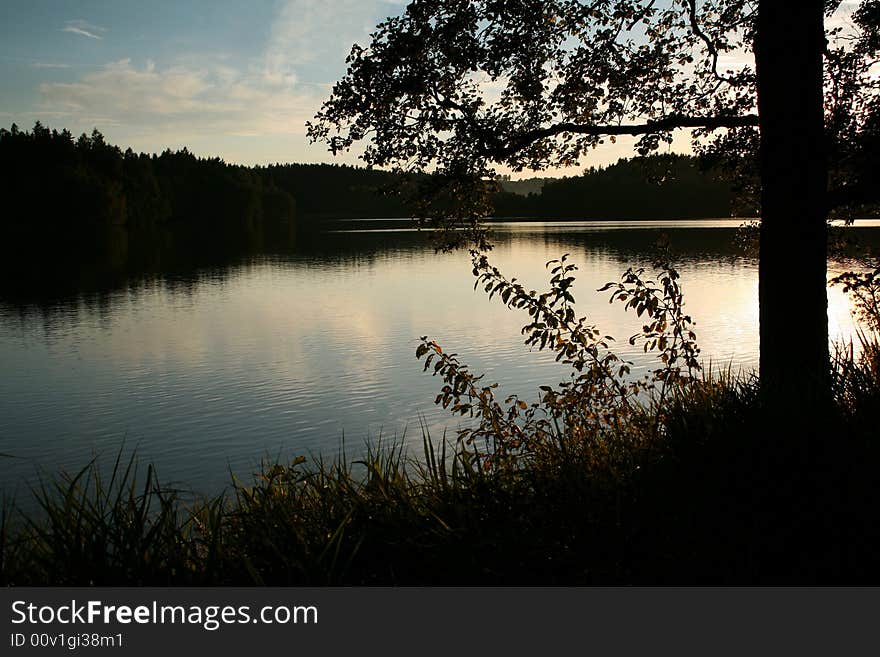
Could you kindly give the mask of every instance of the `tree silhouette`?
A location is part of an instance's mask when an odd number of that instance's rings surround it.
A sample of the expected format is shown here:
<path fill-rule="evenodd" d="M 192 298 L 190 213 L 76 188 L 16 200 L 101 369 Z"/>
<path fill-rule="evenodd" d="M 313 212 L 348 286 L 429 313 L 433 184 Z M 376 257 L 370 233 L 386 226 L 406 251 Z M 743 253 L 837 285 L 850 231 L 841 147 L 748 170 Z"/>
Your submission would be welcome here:
<path fill-rule="evenodd" d="M 604 168 L 590 168 L 578 176 L 546 180 L 539 190 L 524 196 L 505 191 L 497 193 L 492 199 L 495 217 L 521 217 L 549 219 L 643 220 L 730 217 L 733 209 L 731 184 L 717 171 L 703 171 L 696 157 L 683 155 L 664 154 L 623 160 Z"/>
<path fill-rule="evenodd" d="M 761 374 L 763 388 L 806 408 L 829 387 L 826 276 L 826 220 L 830 204 L 870 200 L 876 191 L 870 171 L 871 138 L 876 138 L 876 85 L 868 71 L 880 45 L 877 0 L 864 0 L 843 31 L 825 23 L 842 5 L 835 0 L 670 0 L 413 0 L 402 15 L 378 25 L 367 47 L 354 46 L 348 59 L 349 69 L 308 129 L 313 140 L 324 140 L 335 153 L 363 140 L 365 163 L 405 171 L 434 170 L 459 201 L 450 211 L 452 220 L 476 221 L 486 209 L 484 193 L 499 164 L 515 171 L 573 165 L 590 150 L 622 136 L 634 137 L 634 149 L 644 156 L 671 142 L 674 130 L 691 129 L 698 151 L 726 155 L 741 164 L 756 163 L 760 181 L 761 227 L 760 304 Z M 844 155 L 833 167 L 843 188 L 828 193 L 828 157 Z M 725 61 L 754 54 L 754 65 L 725 66 Z"/>
<path fill-rule="evenodd" d="M 123 153 L 117 146 L 108 144 L 96 128 L 91 135 L 82 134 L 75 140 L 69 131 L 50 130 L 37 121 L 31 132 L 22 131 L 14 124 L 10 130 L 0 129 L 0 193 L 4 200 L 4 214 L 0 220 L 0 228 L 11 228 L 41 236 L 48 225 L 63 244 L 73 237 L 92 242 L 98 232 L 113 226 L 139 230 L 161 227 L 189 233 L 200 240 L 217 237 L 236 241 L 293 222 L 296 203 L 290 193 L 277 187 L 263 171 L 225 163 L 220 158 L 198 158 L 185 149 L 174 152 L 167 150 L 160 155 L 136 154 L 130 148 Z"/>

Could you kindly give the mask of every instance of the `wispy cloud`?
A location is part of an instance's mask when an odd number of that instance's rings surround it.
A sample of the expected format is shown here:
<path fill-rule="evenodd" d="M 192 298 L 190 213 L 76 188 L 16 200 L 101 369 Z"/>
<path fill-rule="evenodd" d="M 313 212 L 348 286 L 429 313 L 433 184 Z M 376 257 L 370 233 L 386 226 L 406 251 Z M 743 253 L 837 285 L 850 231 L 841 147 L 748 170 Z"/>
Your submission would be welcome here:
<path fill-rule="evenodd" d="M 392 0 L 335 0 L 331 3 L 321 0 L 285 0 L 280 6 L 271 28 L 270 35 L 264 53 L 264 75 L 267 82 L 289 84 L 302 77 L 299 72 L 308 69 L 338 68 L 342 72 L 344 59 L 354 42 L 364 42 L 376 24 L 388 15 L 400 13 L 401 4 Z"/>
<path fill-rule="evenodd" d="M 39 86 L 45 108 L 66 113 L 71 120 L 81 122 L 84 117 L 101 116 L 116 125 L 126 125 L 142 133 L 208 135 L 243 135 L 262 136 L 282 134 L 304 134 L 304 122 L 312 115 L 327 91 L 309 84 L 288 90 L 280 89 L 228 67 L 216 64 L 197 68 L 178 66 L 160 68 L 150 61 L 139 67 L 126 58 L 109 64 L 70 83 L 45 83 Z"/>
<path fill-rule="evenodd" d="M 88 116 L 100 115 L 143 133 L 166 134 L 219 134 L 244 136 L 305 135 L 304 123 L 313 116 L 328 93 L 328 86 L 344 69 L 344 58 L 353 42 L 364 39 L 377 21 L 401 9 L 400 5 L 386 0 L 339 0 L 330 6 L 322 0 L 285 0 L 279 6 L 262 53 L 250 61 L 234 65 L 218 57 L 203 60 L 178 58 L 177 64 L 160 67 L 149 61 L 141 64 L 125 59 L 110 63 L 71 82 L 49 82 L 39 86 L 44 109 L 66 112 L 72 121 Z M 65 31 L 92 38 L 100 38 L 105 29 L 82 20 L 66 23 Z M 315 83 L 302 82 L 303 78 L 320 78 L 316 65 L 328 78 Z"/>
<path fill-rule="evenodd" d="M 70 65 L 65 63 L 38 62 L 37 62 L 34 62 L 31 64 L 32 68 L 43 69 L 63 69 L 70 68 Z"/>
<path fill-rule="evenodd" d="M 159 150 L 171 144 L 205 144 L 236 143 L 227 150 L 212 152 L 236 161 L 288 161 L 292 159 L 329 159 L 321 146 L 306 151 L 305 122 L 313 117 L 329 93 L 330 84 L 344 72 L 344 60 L 353 42 L 365 40 L 378 21 L 401 10 L 401 3 L 394 0 L 280 0 L 263 49 L 246 60 L 197 53 L 179 54 L 161 65 L 127 58 L 111 62 L 66 82 L 45 82 L 39 86 L 41 102 L 37 110 L 61 114 L 60 120 L 75 130 L 115 126 L 108 136 L 151 150 Z M 107 30 L 82 20 L 66 22 L 64 31 L 92 39 L 101 39 Z"/>
<path fill-rule="evenodd" d="M 67 21 L 61 31 L 74 34 L 97 40 L 103 39 L 102 33 L 107 31 L 105 28 L 92 24 L 80 18 L 75 20 Z"/>

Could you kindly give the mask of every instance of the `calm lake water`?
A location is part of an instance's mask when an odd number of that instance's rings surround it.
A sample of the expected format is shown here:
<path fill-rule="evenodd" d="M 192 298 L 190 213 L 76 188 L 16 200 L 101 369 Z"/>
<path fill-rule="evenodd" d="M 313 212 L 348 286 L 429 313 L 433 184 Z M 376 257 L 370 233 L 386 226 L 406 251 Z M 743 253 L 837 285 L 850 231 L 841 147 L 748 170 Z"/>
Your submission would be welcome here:
<path fill-rule="evenodd" d="M 281 254 L 244 256 L 204 266 L 178 267 L 161 275 L 117 275 L 103 286 L 78 272 L 58 294 L 29 295 L 0 288 L 0 476 L 5 491 L 21 494 L 39 473 L 82 467 L 95 453 L 110 462 L 121 445 L 157 466 L 162 480 L 210 494 L 228 482 L 230 471 L 245 476 L 257 468 L 261 459 L 313 454 L 335 455 L 344 444 L 349 457 L 358 455 L 366 441 L 397 438 L 420 445 L 422 420 L 435 438 L 455 429 L 456 421 L 432 404 L 441 382 L 423 371 L 414 354 L 420 336 L 427 334 L 506 391 L 534 400 L 539 385 L 561 381 L 567 372 L 549 353 L 529 352 L 519 332 L 528 317 L 474 291 L 467 253 L 435 254 L 424 233 L 405 229 L 361 230 L 361 224 L 340 224 L 342 230 L 299 237 L 293 248 Z M 663 231 L 669 234 L 682 276 L 687 309 L 694 318 L 703 356 L 716 367 L 753 368 L 757 365 L 757 261 L 739 255 L 732 242 L 738 221 L 710 220 L 678 222 L 511 223 L 495 225 L 492 260 L 506 273 L 539 290 L 547 279 L 544 262 L 568 252 L 581 269 L 574 292 L 578 311 L 618 340 L 619 351 L 643 371 L 654 362 L 626 343 L 641 323 L 595 290 L 631 266 L 650 265 L 652 246 Z M 839 288 L 829 290 L 829 322 L 833 339 L 849 339 L 854 331 L 849 305 Z M 880 242 L 880 222 L 861 222 L 861 238 Z M 832 263 L 832 270 L 841 270 L 847 263 Z"/>

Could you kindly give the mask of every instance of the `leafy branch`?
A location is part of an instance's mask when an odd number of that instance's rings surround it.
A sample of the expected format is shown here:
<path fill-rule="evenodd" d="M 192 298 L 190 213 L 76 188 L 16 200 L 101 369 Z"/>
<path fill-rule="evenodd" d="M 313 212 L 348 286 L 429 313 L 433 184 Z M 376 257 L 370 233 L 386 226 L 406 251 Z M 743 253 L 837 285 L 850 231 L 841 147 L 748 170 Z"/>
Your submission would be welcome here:
<path fill-rule="evenodd" d="M 618 302 L 648 319 L 641 332 L 629 338 L 631 346 L 641 342 L 645 352 L 656 352 L 661 365 L 642 378 L 631 377 L 632 363 L 615 354 L 610 345 L 614 338 L 604 334 L 584 317 L 576 317 L 573 292 L 577 266 L 570 262 L 568 253 L 545 264 L 550 274 L 548 289 L 543 293 L 527 289 L 516 279 L 506 279 L 482 251 L 471 250 L 475 288 L 482 287 L 491 299 L 497 297 L 509 308 L 526 311 L 531 319 L 522 329 L 525 344 L 539 351 L 548 349 L 556 353 L 556 361 L 571 366 L 570 378 L 554 387 L 542 385 L 539 401 L 530 405 L 513 394 L 501 402 L 496 397 L 497 383 L 487 385 L 453 354 L 446 354 L 438 343 L 423 336 L 415 356 L 425 359 L 424 368 L 445 381 L 434 402 L 462 416 L 474 417 L 476 424 L 459 430 L 459 437 L 470 444 L 479 440 L 486 445 L 486 464 L 514 463 L 563 432 L 592 443 L 619 429 L 639 411 L 638 399 L 654 399 L 653 433 L 659 431 L 665 401 L 671 389 L 687 385 L 701 369 L 693 319 L 683 311 L 684 299 L 677 272 L 670 263 L 665 245 L 654 265 L 657 280 L 646 278 L 645 268 L 629 268 L 618 281 L 606 284 L 599 291 L 613 290 L 609 302 Z"/>

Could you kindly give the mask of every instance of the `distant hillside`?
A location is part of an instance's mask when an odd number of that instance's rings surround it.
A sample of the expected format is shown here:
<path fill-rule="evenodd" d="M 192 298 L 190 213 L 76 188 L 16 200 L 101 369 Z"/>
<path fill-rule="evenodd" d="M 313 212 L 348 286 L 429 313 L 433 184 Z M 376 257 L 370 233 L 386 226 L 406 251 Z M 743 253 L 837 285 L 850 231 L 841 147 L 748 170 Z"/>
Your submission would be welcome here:
<path fill-rule="evenodd" d="M 713 173 L 701 170 L 697 158 L 681 155 L 658 155 L 621 161 L 605 168 L 591 168 L 582 175 L 568 178 L 536 178 L 514 181 L 503 178 L 498 180 L 503 191 L 494 197 L 495 217 L 505 217 L 572 219 L 658 219 L 724 217 L 731 216 L 733 195 L 730 185 Z M 296 197 L 299 214 L 313 219 L 397 217 L 408 216 L 408 211 L 402 200 L 389 192 L 397 178 L 391 173 L 342 165 L 288 164 L 263 168 L 272 185 Z"/>
<path fill-rule="evenodd" d="M 711 172 L 701 170 L 697 158 L 681 155 L 657 155 L 649 157 L 624 160 L 604 168 L 590 168 L 581 176 L 547 180 L 539 192 L 522 197 L 506 190 L 495 198 L 496 216 L 565 219 L 587 219 L 619 220 L 727 217 L 731 215 L 733 193 L 730 184 Z"/>
<path fill-rule="evenodd" d="M 318 164 L 278 164 L 265 167 L 255 167 L 256 171 L 273 186 L 290 194 L 296 199 L 299 218 L 309 220 L 335 218 L 394 218 L 408 216 L 409 212 L 399 197 L 389 193 L 389 189 L 397 180 L 397 176 L 388 172 L 344 165 Z"/>
<path fill-rule="evenodd" d="M 557 180 L 554 178 L 540 178 L 536 177 L 518 180 L 510 180 L 508 175 L 498 179 L 503 191 L 519 195 L 526 196 L 530 194 L 540 194 L 543 187 L 547 182 Z"/>
<path fill-rule="evenodd" d="M 226 234 L 233 240 L 244 234 L 258 239 L 269 228 L 294 220 L 302 227 L 333 219 L 406 217 L 410 214 L 403 200 L 392 189 L 399 178 L 392 173 L 345 165 L 313 164 L 280 164 L 252 167 L 229 164 L 218 158 L 198 158 L 185 149 L 154 155 L 139 154 L 108 144 L 98 131 L 75 138 L 69 131 L 50 130 L 37 122 L 32 131 L 0 130 L 0 190 L 7 202 L 3 224 L 22 228 L 48 222 L 59 229 L 79 231 L 113 225 L 131 228 L 181 227 Z M 555 179 L 498 180 L 503 190 L 494 196 L 495 217 L 571 219 L 655 219 L 730 216 L 733 196 L 729 184 L 700 169 L 697 159 L 679 154 L 624 160 L 604 168 L 592 168 L 575 177 Z"/>
<path fill-rule="evenodd" d="M 72 236 L 87 238 L 111 228 L 145 231 L 168 230 L 198 234 L 199 239 L 222 236 L 238 242 L 244 237 L 258 239 L 264 234 L 292 224 L 295 213 L 294 198 L 251 168 L 228 164 L 217 158 L 198 158 L 185 149 L 154 155 L 138 154 L 107 143 L 99 131 L 76 138 L 68 131 L 51 130 L 37 122 L 32 131 L 21 131 L 14 124 L 10 130 L 0 129 L 0 192 L 5 202 L 0 227 L 67 239 Z"/>

